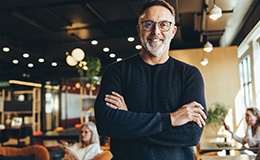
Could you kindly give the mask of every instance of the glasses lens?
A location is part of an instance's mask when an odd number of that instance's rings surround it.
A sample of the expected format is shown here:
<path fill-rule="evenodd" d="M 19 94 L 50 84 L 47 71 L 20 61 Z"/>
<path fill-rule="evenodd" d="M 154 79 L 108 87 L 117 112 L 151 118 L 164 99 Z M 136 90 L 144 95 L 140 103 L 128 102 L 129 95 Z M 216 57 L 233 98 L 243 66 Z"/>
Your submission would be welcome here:
<path fill-rule="evenodd" d="M 171 23 L 172 22 L 166 21 L 162 21 L 158 23 L 159 25 L 160 30 L 163 31 L 168 31 L 170 29 Z"/>
<path fill-rule="evenodd" d="M 142 23 L 144 30 L 148 31 L 152 30 L 153 26 L 154 26 L 154 22 L 152 21 L 146 21 L 142 22 Z"/>

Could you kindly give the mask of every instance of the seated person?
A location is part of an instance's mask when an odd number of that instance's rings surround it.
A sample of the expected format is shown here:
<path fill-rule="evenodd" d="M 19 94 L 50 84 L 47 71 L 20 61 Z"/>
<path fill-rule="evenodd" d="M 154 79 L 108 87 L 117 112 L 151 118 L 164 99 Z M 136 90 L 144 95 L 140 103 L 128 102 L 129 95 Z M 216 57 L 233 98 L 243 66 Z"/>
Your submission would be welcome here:
<path fill-rule="evenodd" d="M 62 146 L 62 147 L 66 154 L 64 158 L 61 160 L 88 160 L 92 159 L 96 156 L 102 152 L 102 151 L 100 148 L 100 144 L 99 137 L 96 126 L 93 122 L 89 122 L 87 123 L 82 125 L 80 129 L 81 131 L 81 136 L 80 134 L 81 141 L 78 143 L 76 143 L 72 146 L 68 146 L 65 142 Z"/>
<path fill-rule="evenodd" d="M 245 137 L 242 138 L 237 136 L 237 135 L 230 130 L 230 127 L 224 124 L 225 125 L 225 129 L 231 133 L 233 138 L 237 141 L 244 145 L 247 143 L 249 146 L 250 147 L 257 147 L 259 146 L 260 138 L 260 111 L 256 108 L 247 108 L 245 117 L 247 125 L 246 133 Z"/>

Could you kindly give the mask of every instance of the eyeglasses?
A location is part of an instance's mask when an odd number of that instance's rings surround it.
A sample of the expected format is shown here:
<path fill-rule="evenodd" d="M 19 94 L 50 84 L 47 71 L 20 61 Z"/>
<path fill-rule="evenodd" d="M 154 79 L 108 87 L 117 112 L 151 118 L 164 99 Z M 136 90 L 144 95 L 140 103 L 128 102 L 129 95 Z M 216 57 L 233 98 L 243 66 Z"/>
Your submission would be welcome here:
<path fill-rule="evenodd" d="M 144 21 L 141 22 L 142 26 L 145 31 L 151 31 L 153 28 L 154 30 L 155 24 L 158 24 L 158 26 L 160 30 L 160 31 L 165 32 L 169 31 L 170 28 L 173 23 L 169 21 L 162 21 L 156 22 L 150 20 Z"/>

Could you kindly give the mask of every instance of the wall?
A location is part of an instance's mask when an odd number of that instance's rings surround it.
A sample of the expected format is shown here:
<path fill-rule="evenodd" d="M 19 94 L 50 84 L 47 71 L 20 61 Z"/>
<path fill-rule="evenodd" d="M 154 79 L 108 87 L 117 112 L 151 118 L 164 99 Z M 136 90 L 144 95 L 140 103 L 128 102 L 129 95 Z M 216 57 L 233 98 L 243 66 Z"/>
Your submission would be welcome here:
<path fill-rule="evenodd" d="M 170 55 L 175 58 L 182 61 L 195 66 L 200 70 L 204 79 L 205 87 L 205 95 L 207 107 L 210 108 L 216 102 L 220 102 L 226 104 L 231 110 L 235 110 L 235 99 L 238 93 L 239 89 L 239 71 L 237 53 L 237 46 L 232 46 L 230 47 L 221 48 L 219 47 L 214 47 L 214 50 L 209 53 L 205 52 L 201 49 L 177 50 L 170 51 Z M 211 132 L 213 130 L 206 126 L 201 140 L 206 140 L 204 136 L 211 134 L 216 134 Z M 203 57 L 203 53 L 210 62 L 205 66 L 201 66 L 200 62 Z"/>

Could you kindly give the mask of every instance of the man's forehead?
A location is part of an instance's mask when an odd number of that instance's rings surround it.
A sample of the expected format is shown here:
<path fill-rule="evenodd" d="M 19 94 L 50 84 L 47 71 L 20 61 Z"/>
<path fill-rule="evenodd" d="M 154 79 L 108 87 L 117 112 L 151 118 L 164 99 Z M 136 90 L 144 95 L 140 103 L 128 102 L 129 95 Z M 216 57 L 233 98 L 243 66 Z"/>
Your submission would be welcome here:
<path fill-rule="evenodd" d="M 174 18 L 171 12 L 166 7 L 162 6 L 152 6 L 148 8 L 142 13 L 144 14 L 140 15 L 139 19 L 154 18 L 162 18 L 162 17 L 166 20 L 170 20 Z"/>

